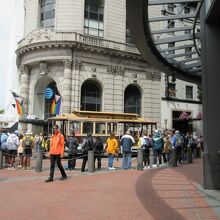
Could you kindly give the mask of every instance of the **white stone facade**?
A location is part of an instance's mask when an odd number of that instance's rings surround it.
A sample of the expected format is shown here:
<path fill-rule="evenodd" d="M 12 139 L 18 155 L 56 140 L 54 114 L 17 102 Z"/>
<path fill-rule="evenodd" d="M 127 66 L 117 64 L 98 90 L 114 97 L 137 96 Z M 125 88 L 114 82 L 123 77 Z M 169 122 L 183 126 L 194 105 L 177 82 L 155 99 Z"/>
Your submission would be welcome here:
<path fill-rule="evenodd" d="M 55 82 L 58 90 L 62 98 L 62 104 L 61 113 L 68 113 L 74 110 L 80 110 L 81 92 L 81 88 L 83 83 L 88 80 L 94 81 L 99 85 L 101 92 L 101 111 L 118 112 L 124 112 L 124 93 L 127 86 L 132 85 L 138 88 L 141 94 L 141 116 L 153 121 L 157 122 L 160 127 L 161 119 L 161 98 L 160 73 L 144 61 L 137 50 L 133 45 L 126 44 L 126 17 L 125 0 L 119 1 L 117 0 L 105 1 L 104 12 L 104 38 L 99 38 L 83 35 L 84 21 L 84 0 L 56 0 L 55 13 L 55 26 L 53 30 L 41 28 L 39 24 L 40 20 L 40 1 L 36 0 L 27 0 L 25 3 L 25 34 L 23 39 L 18 43 L 17 56 L 17 64 L 20 69 L 20 93 L 25 99 L 25 115 L 35 115 L 36 119 L 45 119 L 45 104 L 44 91 L 50 82 Z M 43 128 L 33 126 L 32 128 L 36 131 Z M 28 129 L 24 123 L 22 130 Z"/>
<path fill-rule="evenodd" d="M 161 109 L 161 128 L 163 129 L 170 128 L 174 128 L 174 121 L 173 112 L 186 112 L 190 113 L 191 117 L 195 119 L 202 113 L 202 106 L 201 102 L 198 98 L 198 88 L 196 84 L 191 83 L 179 80 L 174 81 L 176 91 L 175 92 L 175 97 L 171 97 L 167 98 L 165 94 L 166 90 L 166 86 L 165 74 L 162 74 L 161 77 Z M 203 125 L 201 120 L 194 120 L 195 121 L 190 121 L 193 130 L 195 130 L 200 134 L 204 133 L 203 132 Z M 192 88 L 192 98 L 187 98 L 186 93 L 186 87 L 188 86 Z M 172 83 L 171 78 L 170 76 L 168 81 Z"/>
<path fill-rule="evenodd" d="M 146 62 L 142 58 L 135 46 L 130 44 L 126 44 L 126 0 L 119 0 L 104 1 L 103 38 L 84 35 L 84 20 L 85 0 L 56 0 L 55 7 L 55 20 L 53 30 L 47 29 L 40 27 L 40 0 L 25 0 L 25 23 L 24 38 L 18 43 L 17 56 L 17 64 L 20 70 L 20 93 L 25 99 L 24 107 L 25 115 L 33 116 L 40 120 L 45 119 L 45 104 L 44 91 L 50 82 L 55 82 L 62 99 L 61 113 L 68 113 L 74 110 L 80 110 L 81 104 L 81 90 L 83 83 L 89 80 L 95 82 L 99 85 L 101 92 L 101 111 L 116 112 L 124 112 L 124 97 L 126 86 L 133 85 L 138 88 L 141 94 L 141 116 L 157 123 L 158 127 L 162 129 L 173 127 L 172 111 L 184 111 L 191 112 L 194 118 L 201 110 L 201 105 L 194 103 L 181 102 L 163 99 L 165 89 L 164 74 L 161 80 L 161 74 Z M 176 98 L 185 100 L 185 87 L 187 83 L 176 80 Z M 197 95 L 197 86 L 192 84 L 193 88 L 193 100 L 198 102 Z M 42 127 L 32 125 L 28 124 L 33 130 L 38 131 L 42 130 Z M 151 12 L 156 14 L 160 13 L 160 9 L 156 6 Z M 27 124 L 22 124 L 21 130 L 27 129 Z M 155 24 L 155 28 L 162 24 Z"/>

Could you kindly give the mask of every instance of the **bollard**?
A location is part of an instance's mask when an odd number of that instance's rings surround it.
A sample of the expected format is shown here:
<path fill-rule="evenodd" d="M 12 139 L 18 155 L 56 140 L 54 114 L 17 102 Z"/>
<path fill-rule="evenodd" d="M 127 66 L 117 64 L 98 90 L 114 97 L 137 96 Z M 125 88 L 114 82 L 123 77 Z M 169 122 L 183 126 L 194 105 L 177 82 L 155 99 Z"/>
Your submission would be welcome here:
<path fill-rule="evenodd" d="M 1 149 L 0 152 L 0 169 L 3 169 L 3 153 Z"/>
<path fill-rule="evenodd" d="M 173 149 L 171 163 L 172 168 L 173 167 L 177 167 L 177 150 L 175 149 Z"/>
<path fill-rule="evenodd" d="M 138 149 L 137 156 L 137 170 L 143 170 L 143 150 L 142 149 Z"/>
<path fill-rule="evenodd" d="M 35 153 L 37 153 L 36 162 L 36 172 L 42 172 L 42 168 L 43 154 L 42 150 L 39 150 Z"/>
<path fill-rule="evenodd" d="M 187 147 L 187 162 L 189 163 L 193 163 L 192 156 L 192 151 L 191 147 Z"/>
<path fill-rule="evenodd" d="M 93 173 L 95 171 L 94 160 L 94 151 L 88 151 L 88 173 Z"/>

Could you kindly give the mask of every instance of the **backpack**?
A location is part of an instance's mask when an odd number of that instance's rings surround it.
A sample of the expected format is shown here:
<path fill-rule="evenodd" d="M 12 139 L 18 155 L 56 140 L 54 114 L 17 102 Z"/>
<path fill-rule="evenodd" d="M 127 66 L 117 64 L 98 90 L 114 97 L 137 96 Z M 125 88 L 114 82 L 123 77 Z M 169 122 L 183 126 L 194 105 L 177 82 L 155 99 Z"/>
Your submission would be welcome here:
<path fill-rule="evenodd" d="M 77 153 L 77 147 L 79 146 L 77 138 L 73 137 L 70 137 L 67 139 L 68 153 Z"/>
<path fill-rule="evenodd" d="M 95 144 L 94 149 L 94 153 L 97 154 L 101 153 L 103 150 L 103 144 L 102 140 L 98 140 Z"/>
<path fill-rule="evenodd" d="M 26 136 L 23 142 L 23 145 L 25 149 L 30 148 L 32 148 L 33 143 L 33 139 L 32 141 L 31 137 L 27 136 L 27 138 Z"/>
<path fill-rule="evenodd" d="M 148 138 L 144 138 L 145 142 L 145 149 L 149 149 L 152 148 L 152 141 Z"/>
<path fill-rule="evenodd" d="M 178 135 L 176 138 L 175 148 L 176 147 L 178 147 L 183 145 L 183 138 L 182 137 Z"/>
<path fill-rule="evenodd" d="M 91 150 L 95 149 L 94 148 L 94 143 L 93 138 L 89 138 L 87 141 L 88 145 L 88 151 Z"/>

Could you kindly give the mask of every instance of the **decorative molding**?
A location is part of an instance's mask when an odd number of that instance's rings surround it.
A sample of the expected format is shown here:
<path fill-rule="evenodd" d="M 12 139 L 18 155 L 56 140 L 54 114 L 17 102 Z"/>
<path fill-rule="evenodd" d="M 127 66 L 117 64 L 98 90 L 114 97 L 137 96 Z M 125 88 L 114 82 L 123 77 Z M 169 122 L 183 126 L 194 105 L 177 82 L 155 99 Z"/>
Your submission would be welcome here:
<path fill-rule="evenodd" d="M 107 73 L 110 74 L 124 76 L 125 70 L 125 68 L 120 66 L 107 65 Z"/>
<path fill-rule="evenodd" d="M 133 73 L 133 77 L 136 78 L 137 78 L 137 73 Z"/>
<path fill-rule="evenodd" d="M 28 65 L 26 65 L 22 64 L 21 66 L 20 64 L 19 70 L 21 75 L 24 74 L 29 74 L 29 69 Z"/>
<path fill-rule="evenodd" d="M 104 39 L 102 39 L 73 32 L 69 33 L 65 32 L 56 32 L 46 29 L 41 28 L 33 31 L 25 37 L 20 41 L 19 41 L 16 53 L 22 55 L 28 51 L 31 50 L 48 47 L 66 47 L 70 48 L 76 45 L 78 48 L 82 48 L 91 50 L 99 52 L 115 54 L 120 55 L 124 57 L 125 55 L 139 60 L 143 60 L 140 54 L 135 45 L 129 45 L 124 43 L 120 43 Z"/>
<path fill-rule="evenodd" d="M 63 60 L 65 69 L 72 69 L 73 62 L 71 61 L 73 60 L 67 60 L 69 59 L 65 60 L 64 61 Z"/>
<path fill-rule="evenodd" d="M 95 68 L 97 67 L 92 67 L 92 72 L 95 73 L 97 69 Z"/>
<path fill-rule="evenodd" d="M 82 66 L 82 62 L 80 61 L 74 60 L 73 64 L 73 68 L 76 70 L 80 70 Z"/>
<path fill-rule="evenodd" d="M 145 73 L 145 75 L 146 79 L 154 81 L 160 81 L 161 80 L 161 76 L 160 72 L 149 70 L 148 69 Z"/>
<path fill-rule="evenodd" d="M 35 42 L 45 40 L 50 40 L 50 32 L 49 34 L 47 29 L 39 29 L 36 31 L 34 31 L 29 34 L 27 38 L 28 43 L 32 43 L 33 40 Z"/>
<path fill-rule="evenodd" d="M 40 75 L 46 75 L 49 71 L 48 70 L 48 66 L 47 62 L 43 62 L 45 61 L 41 62 L 40 62 L 39 66 L 40 70 Z"/>

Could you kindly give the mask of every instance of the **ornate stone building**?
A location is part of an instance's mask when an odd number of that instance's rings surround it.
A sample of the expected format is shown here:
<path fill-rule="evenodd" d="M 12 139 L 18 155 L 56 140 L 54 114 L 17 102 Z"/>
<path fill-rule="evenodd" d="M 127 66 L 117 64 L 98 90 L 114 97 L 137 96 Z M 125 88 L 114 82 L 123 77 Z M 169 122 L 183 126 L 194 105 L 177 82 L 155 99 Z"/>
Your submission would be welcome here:
<path fill-rule="evenodd" d="M 19 67 L 20 93 L 25 98 L 24 105 L 25 116 L 21 121 L 20 129 L 24 130 L 32 128 L 35 132 L 42 130 L 42 121 L 51 115 L 51 111 L 52 99 L 45 98 L 45 90 L 50 87 L 54 94 L 58 95 L 62 97 L 61 113 L 69 113 L 75 110 L 106 111 L 113 112 L 129 112 L 136 113 L 160 124 L 160 109 L 161 101 L 160 78 L 160 73 L 152 67 L 145 61 L 132 43 L 132 39 L 130 35 L 129 30 L 126 26 L 126 0 L 108 0 L 25 0 L 25 23 L 24 38 L 18 43 L 17 56 L 17 66 Z M 26 123 L 28 120 L 31 124 Z"/>

